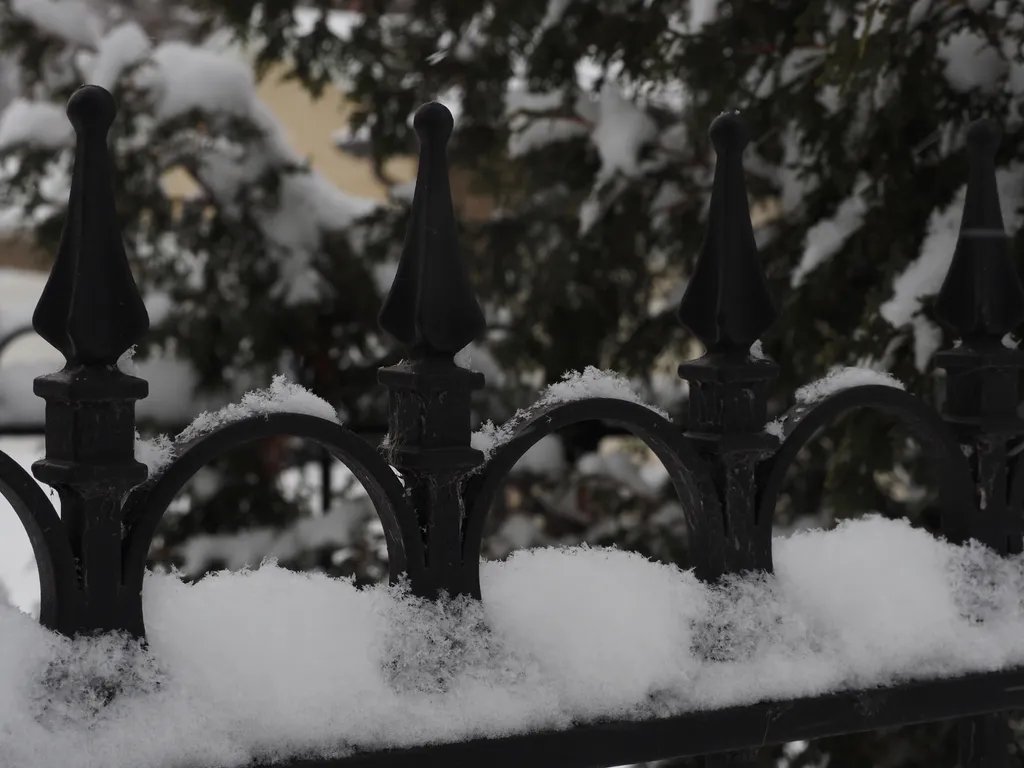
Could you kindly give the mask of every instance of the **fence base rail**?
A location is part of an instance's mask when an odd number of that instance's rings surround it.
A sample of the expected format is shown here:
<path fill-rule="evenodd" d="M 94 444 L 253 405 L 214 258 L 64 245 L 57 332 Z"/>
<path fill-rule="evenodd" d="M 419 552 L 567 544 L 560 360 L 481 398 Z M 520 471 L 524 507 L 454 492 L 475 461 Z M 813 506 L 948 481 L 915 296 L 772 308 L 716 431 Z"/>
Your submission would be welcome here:
<path fill-rule="evenodd" d="M 836 692 L 824 695 L 693 712 L 665 718 L 583 724 L 567 730 L 526 733 L 519 735 L 354 754 L 343 758 L 293 760 L 276 764 L 275 768 L 419 768 L 438 765 L 508 768 L 551 766 L 561 768 L 597 768 L 664 759 L 709 754 L 994 713 L 1024 708 L 1024 667 L 1007 670 L 945 679 L 907 682 L 891 687 Z"/>

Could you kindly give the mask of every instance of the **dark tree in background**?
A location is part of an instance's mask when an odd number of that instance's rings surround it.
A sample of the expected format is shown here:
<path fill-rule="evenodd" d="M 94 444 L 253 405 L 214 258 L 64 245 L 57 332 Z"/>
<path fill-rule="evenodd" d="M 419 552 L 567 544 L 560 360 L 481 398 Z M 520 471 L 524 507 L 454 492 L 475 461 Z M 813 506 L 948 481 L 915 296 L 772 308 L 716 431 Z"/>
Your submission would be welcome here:
<path fill-rule="evenodd" d="M 458 112 L 450 159 L 463 196 L 485 204 L 463 208 L 463 250 L 491 328 L 469 361 L 489 376 L 480 412 L 500 421 L 534 398 L 539 387 L 589 365 L 620 370 L 681 418 L 685 393 L 673 365 L 699 352 L 673 315 L 700 242 L 713 161 L 705 129 L 727 107 L 741 110 L 754 138 L 745 156 L 761 254 L 783 315 L 764 340 L 764 351 L 782 365 L 775 408 L 780 412 L 793 389 L 845 364 L 887 369 L 924 397 L 934 399 L 933 352 L 952 342 L 933 321 L 931 304 L 952 254 L 966 175 L 962 136 L 969 120 L 990 114 L 1005 128 L 998 159 L 1006 225 L 1019 257 L 1024 157 L 1024 5 L 1006 0 L 551 0 L 362 2 L 339 12 L 336 1 L 297 5 L 289 0 L 204 0 L 153 34 L 165 40 L 123 66 L 111 83 L 122 105 L 117 149 L 126 235 L 147 286 L 170 297 L 149 352 L 170 350 L 195 368 L 200 385 L 214 391 L 239 377 L 264 386 L 273 372 L 287 372 L 356 421 L 381 422 L 384 404 L 374 384 L 376 368 L 393 357 L 373 325 L 404 228 L 408 187 L 393 186 L 394 205 L 370 209 L 334 197 L 280 146 L 265 113 L 205 101 L 167 118 L 147 66 L 178 40 L 210 48 L 210 32 L 231 30 L 257 52 L 258 73 L 284 61 L 291 76 L 316 95 L 339 87 L 355 104 L 354 118 L 338 149 L 368 156 L 385 182 L 385 160 L 415 150 L 410 115 L 419 104 L 440 97 Z M 542 542 L 616 544 L 685 563 L 683 520 L 663 479 L 637 469 L 645 454 L 629 441 L 609 441 L 601 428 L 579 428 L 547 444 L 526 463 L 495 517 L 491 554 Z M 833 428 L 803 455 L 778 513 L 784 527 L 807 515 L 820 525 L 870 510 L 930 523 L 933 495 L 917 464 L 917 448 L 880 419 L 858 416 Z M 198 536 L 291 526 L 302 516 L 302 499 L 272 486 L 283 459 L 264 451 L 227 468 L 167 527 L 165 559 Z M 818 742 L 802 750 L 764 752 L 762 760 L 790 766 L 930 766 L 955 764 L 954 740 L 943 727 Z M 87 73 L 75 70 L 74 52 L 88 46 L 45 30 L 4 1 L 0 29 L 26 99 L 59 103 Z M 348 532 L 326 546 L 303 538 L 282 563 L 374 578 L 380 566 L 367 511 L 351 500 Z M 35 193 L 58 148 L 2 141 L 0 146 L 19 162 L 11 180 L 43 243 L 52 243 L 60 208 Z M 159 175 L 170 167 L 186 167 L 200 183 L 200 195 L 177 206 L 160 190 Z M 104 31 L 171 4 L 94 2 Z M 298 237 L 265 226 L 276 211 L 292 221 L 319 196 L 333 204 Z"/>

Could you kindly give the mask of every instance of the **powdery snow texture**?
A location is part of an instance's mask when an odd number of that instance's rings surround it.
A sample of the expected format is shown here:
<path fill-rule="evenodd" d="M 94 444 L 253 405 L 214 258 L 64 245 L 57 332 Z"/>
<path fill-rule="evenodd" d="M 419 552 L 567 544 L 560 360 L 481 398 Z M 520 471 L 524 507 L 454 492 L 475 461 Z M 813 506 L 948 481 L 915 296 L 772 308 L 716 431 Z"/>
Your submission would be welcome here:
<path fill-rule="evenodd" d="M 330 404 L 299 385 L 290 382 L 282 375 L 273 376 L 271 388 L 247 393 L 239 403 L 229 405 L 217 411 L 202 413 L 175 438 L 176 443 L 187 443 L 223 425 L 252 416 L 266 416 L 272 413 L 288 412 L 315 416 L 340 424 L 336 410 Z"/>
<path fill-rule="evenodd" d="M 776 575 L 727 579 L 716 588 L 701 584 L 688 572 L 613 549 L 555 548 L 516 552 L 506 561 L 482 564 L 483 602 L 421 603 L 397 588 L 356 589 L 350 582 L 263 566 L 259 570 L 211 576 L 189 586 L 170 575 L 149 575 L 144 592 L 150 655 L 114 638 L 67 640 L 50 634 L 15 609 L 0 606 L 0 733 L 0 762 L 7 768 L 61 765 L 70 768 L 165 768 L 170 765 L 235 766 L 257 758 L 387 747 L 568 726 L 574 721 L 600 717 L 636 718 L 891 683 L 898 680 L 991 670 L 1024 662 L 1024 557 L 1002 559 L 978 545 L 953 547 L 903 522 L 872 517 L 844 524 L 834 532 L 808 531 L 775 542 Z M 102 707 L 87 694 L 87 680 L 122 688 L 112 704 Z"/>
<path fill-rule="evenodd" d="M 823 378 L 810 383 L 798 389 L 795 394 L 795 399 L 798 404 L 809 404 L 820 400 L 836 392 L 849 388 L 866 385 L 876 385 L 887 386 L 899 389 L 905 389 L 904 384 L 890 374 L 869 368 L 853 367 L 836 368 Z"/>
<path fill-rule="evenodd" d="M 636 403 L 656 412 L 664 418 L 669 418 L 666 411 L 644 401 L 622 374 L 612 371 L 601 370 L 589 365 L 583 372 L 570 371 L 563 374 L 562 379 L 546 388 L 536 402 L 527 409 L 521 409 L 505 424 L 497 426 L 490 421 L 485 422 L 471 437 L 471 447 L 483 451 L 486 457 L 498 446 L 507 442 L 512 438 L 515 428 L 532 414 L 537 409 L 547 405 L 589 398 L 608 398 L 625 400 Z"/>

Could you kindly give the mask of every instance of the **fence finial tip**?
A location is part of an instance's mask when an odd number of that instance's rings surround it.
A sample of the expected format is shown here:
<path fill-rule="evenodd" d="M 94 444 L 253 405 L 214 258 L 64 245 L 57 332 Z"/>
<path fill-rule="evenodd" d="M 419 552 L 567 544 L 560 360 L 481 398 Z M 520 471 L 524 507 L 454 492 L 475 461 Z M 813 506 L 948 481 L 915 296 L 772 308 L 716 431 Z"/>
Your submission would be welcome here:
<path fill-rule="evenodd" d="M 936 299 L 935 310 L 937 318 L 959 335 L 969 346 L 976 344 L 996 346 L 1005 334 L 1014 330 L 1024 321 L 1024 291 L 1003 222 L 994 156 L 1001 140 L 1001 131 L 995 120 L 985 118 L 974 122 L 967 129 L 966 140 L 969 168 L 960 229 L 950 265 Z"/>
<path fill-rule="evenodd" d="M 1001 142 L 1002 133 L 997 122 L 990 118 L 982 118 L 971 123 L 966 133 L 966 143 L 972 161 L 980 157 L 987 159 L 994 159 L 995 154 Z"/>
<path fill-rule="evenodd" d="M 750 137 L 749 132 L 738 112 L 732 111 L 722 113 L 712 121 L 709 130 L 710 138 L 717 154 L 741 151 L 747 146 Z"/>
<path fill-rule="evenodd" d="M 117 105 L 112 95 L 102 87 L 94 85 L 83 85 L 74 92 L 67 103 L 66 113 L 73 127 L 78 131 L 84 128 L 93 128 L 106 131 L 110 128 L 117 113 Z"/>
<path fill-rule="evenodd" d="M 77 134 L 74 166 L 64 227 L 58 253 L 33 315 L 33 326 L 39 335 L 62 353 L 71 365 L 113 365 L 125 351 L 138 342 L 149 328 L 149 318 L 129 265 L 117 217 L 111 159 L 107 144 L 107 133 L 117 111 L 112 94 L 97 86 L 84 86 L 76 91 L 68 101 L 67 114 Z"/>
<path fill-rule="evenodd" d="M 424 104 L 416 111 L 413 122 L 414 129 L 421 141 L 436 141 L 447 142 L 451 135 L 454 128 L 454 119 L 449 109 L 437 101 Z"/>
<path fill-rule="evenodd" d="M 678 307 L 677 317 L 705 346 L 709 353 L 747 353 L 751 345 L 775 320 L 777 313 L 760 260 L 751 222 L 741 154 L 749 139 L 748 129 L 737 112 L 720 114 L 712 123 L 709 132 L 717 157 L 705 236 L 693 273 Z"/>
<path fill-rule="evenodd" d="M 406 239 L 393 283 L 378 317 L 378 326 L 398 340 L 413 347 L 413 356 L 440 357 L 454 355 L 480 334 L 486 327 L 485 318 L 474 294 L 464 265 L 460 257 L 457 227 L 451 195 L 447 163 L 447 143 L 455 124 L 449 109 L 437 102 L 431 102 L 418 109 L 412 123 L 420 140 L 419 165 Z"/>

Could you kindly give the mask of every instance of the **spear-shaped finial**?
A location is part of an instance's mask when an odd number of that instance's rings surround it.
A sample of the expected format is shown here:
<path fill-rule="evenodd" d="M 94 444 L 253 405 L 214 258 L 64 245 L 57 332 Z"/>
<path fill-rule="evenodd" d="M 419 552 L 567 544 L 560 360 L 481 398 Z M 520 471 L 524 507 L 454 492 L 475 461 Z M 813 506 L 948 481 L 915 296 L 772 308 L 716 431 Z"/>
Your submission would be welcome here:
<path fill-rule="evenodd" d="M 114 365 L 122 354 L 141 339 L 149 327 L 148 314 L 131 272 L 117 221 L 111 164 L 107 144 L 107 133 L 116 114 L 116 105 L 110 93 L 98 86 L 88 85 L 78 89 L 68 101 L 67 114 L 77 134 L 75 161 L 66 220 L 56 260 L 33 315 L 33 326 L 37 333 L 62 353 L 70 365 Z"/>
<path fill-rule="evenodd" d="M 986 339 L 997 341 L 1024 321 L 1024 289 L 1011 255 L 1010 240 L 1004 229 L 995 170 L 995 156 L 1002 137 L 998 126 L 991 118 L 974 121 L 968 128 L 966 140 L 969 163 L 969 173 L 960 230 L 952 261 L 936 301 L 937 317 L 967 341 Z"/>
<path fill-rule="evenodd" d="M 456 223 L 449 185 L 446 148 L 454 123 L 451 113 L 441 104 L 433 101 L 420 108 L 414 117 L 414 126 L 420 142 L 419 165 L 409 225 L 402 254 L 393 284 L 379 314 L 379 326 L 400 341 L 412 347 L 414 356 L 430 357 L 452 356 L 468 344 L 485 329 L 485 318 L 471 288 L 467 274 L 459 254 Z"/>
<path fill-rule="evenodd" d="M 755 242 L 749 210 L 741 155 L 749 140 L 748 131 L 736 112 L 721 114 L 712 122 L 709 133 L 717 155 L 717 160 L 705 237 L 694 272 L 680 303 L 677 318 L 699 338 L 709 353 L 730 352 L 745 352 L 776 319 L 778 312 L 770 293 Z"/>

